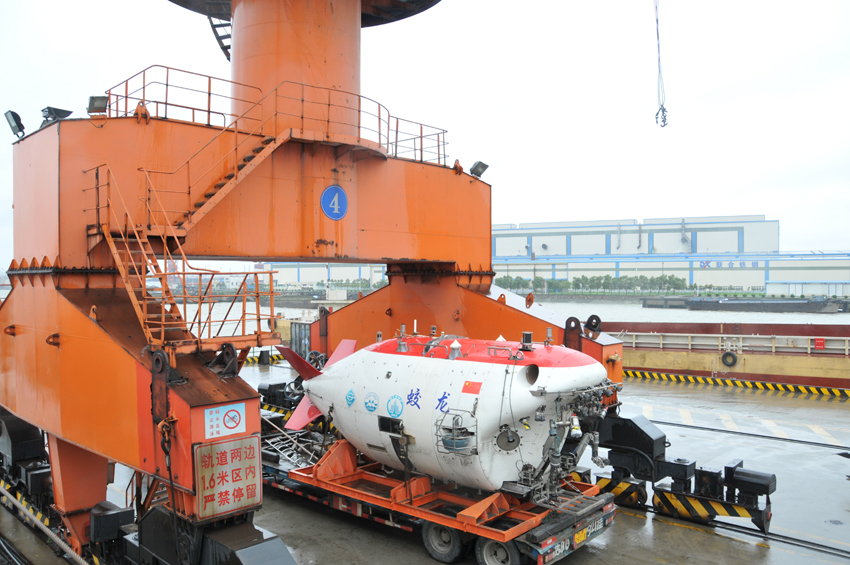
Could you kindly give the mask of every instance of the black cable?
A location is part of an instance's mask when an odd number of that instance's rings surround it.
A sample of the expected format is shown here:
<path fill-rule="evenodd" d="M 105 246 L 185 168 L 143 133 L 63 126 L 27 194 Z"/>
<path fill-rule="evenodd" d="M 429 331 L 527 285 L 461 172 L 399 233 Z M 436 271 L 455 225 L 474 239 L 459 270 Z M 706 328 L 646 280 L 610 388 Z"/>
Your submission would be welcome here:
<path fill-rule="evenodd" d="M 660 35 L 658 17 L 658 6 L 659 0 L 654 0 L 657 38 L 658 52 L 658 100 L 659 108 L 655 116 L 656 123 L 663 127 L 667 126 L 667 111 L 664 105 L 666 101 L 666 97 L 665 93 L 661 67 L 660 48 Z"/>
<path fill-rule="evenodd" d="M 166 465 L 169 478 L 171 493 L 172 519 L 172 523 L 175 546 L 176 556 L 177 561 L 180 562 L 180 551 L 176 512 L 176 505 L 175 490 L 171 466 L 170 452 L 171 440 L 167 432 L 162 434 L 161 447 L 166 457 Z"/>

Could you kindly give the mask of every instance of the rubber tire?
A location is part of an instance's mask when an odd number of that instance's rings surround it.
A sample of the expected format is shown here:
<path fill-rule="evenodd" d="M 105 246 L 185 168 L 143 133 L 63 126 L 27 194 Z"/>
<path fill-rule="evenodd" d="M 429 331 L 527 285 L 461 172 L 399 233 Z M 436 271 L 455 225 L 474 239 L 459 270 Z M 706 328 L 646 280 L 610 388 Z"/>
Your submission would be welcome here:
<path fill-rule="evenodd" d="M 722 355 L 721 360 L 724 365 L 728 367 L 732 367 L 736 364 L 738 359 L 736 353 L 728 351 Z"/>
<path fill-rule="evenodd" d="M 479 536 L 475 549 L 476 560 L 479 565 L 522 565 L 523 557 L 514 541 L 500 542 Z M 498 550 L 499 555 L 495 555 Z"/>
<path fill-rule="evenodd" d="M 432 558 L 439 562 L 449 564 L 456 563 L 465 557 L 468 553 L 470 542 L 463 542 L 461 534 L 458 530 L 434 523 L 425 521 L 423 525 L 422 532 L 423 543 L 426 550 Z"/>

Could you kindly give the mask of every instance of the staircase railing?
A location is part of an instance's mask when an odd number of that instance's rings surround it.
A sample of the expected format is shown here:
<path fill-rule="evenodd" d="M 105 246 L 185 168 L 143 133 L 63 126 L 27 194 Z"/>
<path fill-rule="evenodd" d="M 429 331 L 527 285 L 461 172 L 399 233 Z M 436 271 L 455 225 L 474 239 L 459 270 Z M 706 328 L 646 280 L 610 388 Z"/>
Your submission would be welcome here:
<path fill-rule="evenodd" d="M 236 273 L 225 273 L 191 265 L 186 256 L 175 228 L 170 225 L 153 226 L 147 231 L 133 221 L 129 214 L 122 194 L 109 165 L 105 164 L 92 169 L 99 179 L 102 169 L 107 176 L 110 195 L 105 200 L 105 221 L 98 231 L 107 241 L 118 269 L 149 343 L 155 347 L 171 347 L 178 353 L 216 350 L 224 343 L 231 343 L 238 348 L 276 344 L 280 340 L 271 333 L 275 316 L 273 271 L 237 273 L 244 278 L 236 293 L 217 291 L 216 277 L 231 277 Z M 156 251 L 148 237 L 160 240 L 161 244 Z M 152 199 L 155 206 L 162 206 L 154 189 Z M 267 299 L 269 308 L 268 314 L 260 308 Z M 162 214 L 161 210 L 154 209 L 149 215 Z M 119 207 L 124 210 L 123 217 L 119 217 Z M 237 305 L 237 316 L 230 316 Z M 157 250 L 162 258 L 162 266 L 156 254 Z M 153 183 L 147 174 L 148 183 Z"/>

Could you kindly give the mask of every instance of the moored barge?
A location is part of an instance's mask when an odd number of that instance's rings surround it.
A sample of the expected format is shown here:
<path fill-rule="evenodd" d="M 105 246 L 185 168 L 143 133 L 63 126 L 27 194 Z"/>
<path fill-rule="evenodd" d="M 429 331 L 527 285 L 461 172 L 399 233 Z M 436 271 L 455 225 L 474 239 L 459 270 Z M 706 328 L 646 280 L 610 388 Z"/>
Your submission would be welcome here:
<path fill-rule="evenodd" d="M 730 298 L 694 297 L 684 301 L 684 306 L 689 310 L 712 311 L 751 312 L 798 313 L 839 313 L 841 301 L 818 297 L 810 299 L 800 298 L 764 298 L 752 299 Z"/>
<path fill-rule="evenodd" d="M 803 324 L 690 323 L 605 322 L 605 330 L 623 341 L 623 367 L 627 371 L 651 372 L 701 377 L 721 377 L 727 380 L 745 380 L 760 383 L 777 383 L 834 389 L 850 389 L 850 325 Z"/>

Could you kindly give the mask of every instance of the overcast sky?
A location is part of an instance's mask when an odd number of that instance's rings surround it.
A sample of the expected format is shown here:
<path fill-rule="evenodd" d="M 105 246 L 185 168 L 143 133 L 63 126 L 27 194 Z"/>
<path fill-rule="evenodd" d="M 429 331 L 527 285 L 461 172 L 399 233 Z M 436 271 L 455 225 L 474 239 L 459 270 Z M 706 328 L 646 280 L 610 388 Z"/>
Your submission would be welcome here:
<path fill-rule="evenodd" d="M 652 0 L 509 2 L 505 0 L 444 0 L 433 9 L 403 22 L 362 30 L 362 94 L 383 103 L 393 115 L 448 129 L 449 154 L 468 169 L 476 159 L 491 165 L 482 178 L 493 185 L 492 221 L 498 223 L 647 218 L 758 213 L 779 221 L 781 250 L 850 250 L 847 225 L 850 214 L 850 2 L 749 1 L 675 2 L 660 0 L 661 51 L 670 123 L 664 130 L 655 125 L 657 64 L 655 21 Z M 48 105 L 75 111 L 73 117 L 84 117 L 88 96 L 99 94 L 153 63 L 225 78 L 230 76 L 229 64 L 219 50 L 205 18 L 162 0 L 0 1 L 5 22 L 1 40 L 0 111 L 17 110 L 29 133 L 39 127 L 41 109 Z M 0 125 L 0 266 L 5 268 L 12 258 L 12 133 Z"/>

